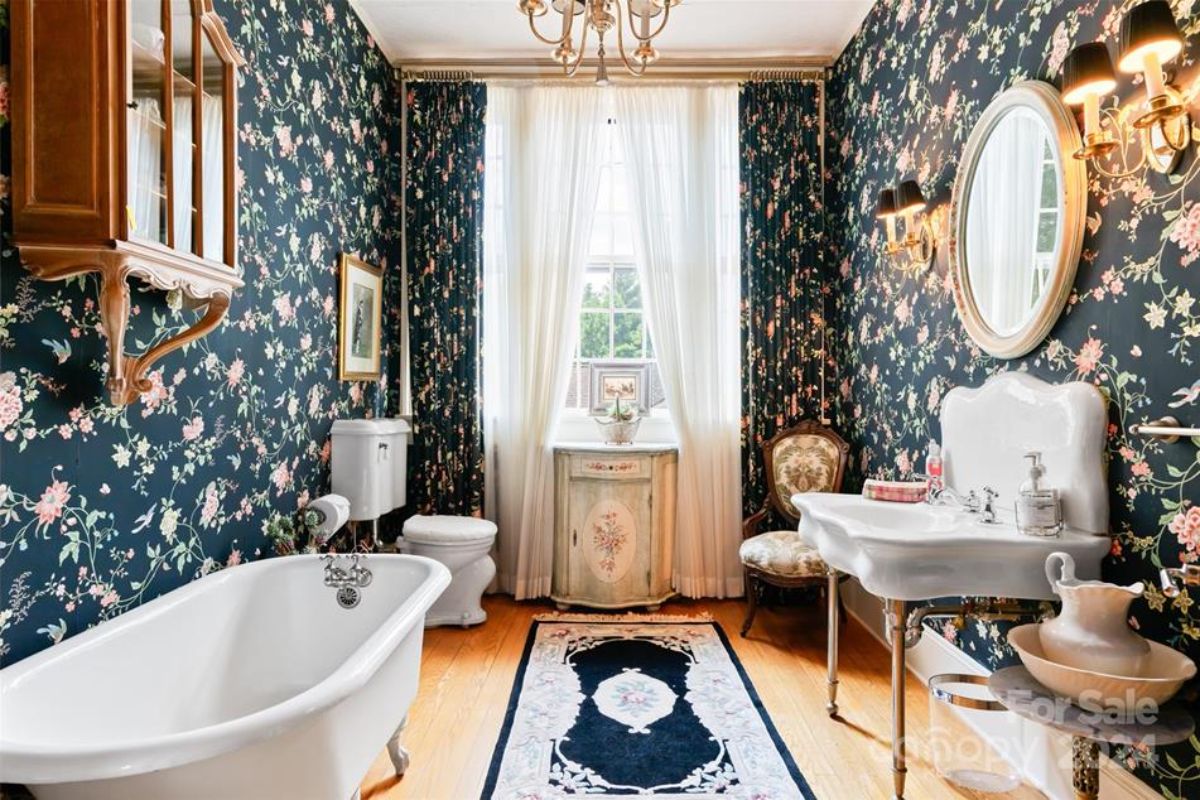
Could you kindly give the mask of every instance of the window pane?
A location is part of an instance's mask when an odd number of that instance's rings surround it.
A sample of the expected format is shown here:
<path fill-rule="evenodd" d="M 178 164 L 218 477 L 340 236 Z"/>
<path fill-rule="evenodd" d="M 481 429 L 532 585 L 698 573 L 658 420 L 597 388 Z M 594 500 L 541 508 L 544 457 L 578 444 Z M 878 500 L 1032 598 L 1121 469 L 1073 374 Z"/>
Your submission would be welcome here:
<path fill-rule="evenodd" d="M 613 307 L 617 309 L 638 309 L 642 308 L 637 272 L 635 268 L 625 267 L 614 269 Z"/>
<path fill-rule="evenodd" d="M 586 312 L 581 315 L 580 334 L 580 358 L 607 358 L 610 354 L 610 331 L 611 317 L 606 313 Z"/>
<path fill-rule="evenodd" d="M 606 256 L 612 252 L 612 227 L 611 216 L 598 211 L 594 216 L 588 253 L 594 256 Z M 595 260 L 606 260 L 602 258 Z"/>
<path fill-rule="evenodd" d="M 583 296 L 583 308 L 594 308 L 607 310 L 610 306 L 611 296 L 611 273 L 609 269 L 589 269 L 586 274 Z"/>
<path fill-rule="evenodd" d="M 628 215 L 619 215 L 614 217 L 612 225 L 612 233 L 611 252 L 614 257 L 633 257 L 634 251 L 632 220 Z"/>
<path fill-rule="evenodd" d="M 1056 244 L 1058 229 L 1057 221 L 1058 217 L 1057 211 L 1039 213 L 1038 229 L 1037 252 L 1046 253 L 1053 252 Z"/>
<path fill-rule="evenodd" d="M 621 358 L 643 358 L 643 320 L 640 312 L 618 312 L 613 314 L 614 324 L 614 357 Z"/>
<path fill-rule="evenodd" d="M 1044 162 L 1042 174 L 1040 208 L 1055 208 L 1058 204 L 1058 195 L 1057 170 L 1054 161 Z"/>

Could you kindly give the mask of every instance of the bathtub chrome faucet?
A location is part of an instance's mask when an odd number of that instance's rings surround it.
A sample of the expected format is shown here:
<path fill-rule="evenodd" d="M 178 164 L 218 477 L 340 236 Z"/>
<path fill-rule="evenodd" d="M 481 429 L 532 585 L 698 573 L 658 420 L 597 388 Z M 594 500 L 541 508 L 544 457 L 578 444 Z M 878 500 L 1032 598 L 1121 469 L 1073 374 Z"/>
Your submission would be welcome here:
<path fill-rule="evenodd" d="M 343 567 L 340 555 L 328 553 L 321 557 L 324 564 L 324 586 L 336 589 L 336 597 L 339 604 L 347 610 L 356 607 L 361 599 L 361 590 L 371 583 L 373 576 L 369 568 L 360 564 L 360 559 L 365 561 L 366 557 L 356 553 L 350 555 L 350 567 Z"/>

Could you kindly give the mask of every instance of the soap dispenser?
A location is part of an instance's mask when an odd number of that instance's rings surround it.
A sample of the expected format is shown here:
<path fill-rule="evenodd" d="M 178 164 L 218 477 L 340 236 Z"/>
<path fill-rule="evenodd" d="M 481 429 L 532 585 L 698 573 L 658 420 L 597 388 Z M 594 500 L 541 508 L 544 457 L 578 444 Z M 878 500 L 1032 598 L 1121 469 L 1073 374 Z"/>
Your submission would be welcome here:
<path fill-rule="evenodd" d="M 1020 485 L 1015 504 L 1015 517 L 1018 530 L 1025 535 L 1041 537 L 1056 537 L 1063 529 L 1061 505 L 1057 490 L 1050 488 L 1043 488 L 1042 483 L 1046 471 L 1041 461 L 1041 452 L 1031 451 L 1023 456 L 1030 461 L 1028 478 Z"/>

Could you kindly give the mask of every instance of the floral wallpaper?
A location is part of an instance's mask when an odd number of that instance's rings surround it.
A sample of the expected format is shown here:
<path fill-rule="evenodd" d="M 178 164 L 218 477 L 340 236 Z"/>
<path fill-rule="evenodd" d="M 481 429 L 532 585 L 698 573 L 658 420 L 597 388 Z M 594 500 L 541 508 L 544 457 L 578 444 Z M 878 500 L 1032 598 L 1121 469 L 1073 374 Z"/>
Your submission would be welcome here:
<path fill-rule="evenodd" d="M 822 385 L 825 329 L 825 215 L 821 153 L 821 82 L 769 81 L 745 83 L 739 98 L 742 246 L 742 412 L 743 506 L 747 516 L 762 508 L 767 498 L 767 483 L 761 445 L 779 430 L 823 415 L 825 393 Z M 791 527 L 780 517 L 774 524 Z"/>
<path fill-rule="evenodd" d="M 290 513 L 327 489 L 331 420 L 381 412 L 382 394 L 374 384 L 337 381 L 338 252 L 354 252 L 387 270 L 389 295 L 398 295 L 401 98 L 393 71 L 345 0 L 265 0 L 251 3 L 217 0 L 216 7 L 249 66 L 240 72 L 238 129 L 241 262 L 247 286 L 234 297 L 229 319 L 219 330 L 162 361 L 142 402 L 119 409 L 108 404 L 102 391 L 105 369 L 93 278 L 48 284 L 30 279 L 10 242 L 11 218 L 5 214 L 0 316 L 0 663 L 11 663 L 215 569 L 260 557 L 267 551 L 263 528 L 274 513 Z M 138 350 L 188 324 L 189 314 L 166 307 L 159 295 L 135 292 L 135 318 L 126 348 Z M 0 150 L 3 156 L 3 210 L 7 212 L 11 156 L 6 67 L 0 80 Z M 7 24 L 0 45 L 9 64 Z"/>
<path fill-rule="evenodd" d="M 482 232 L 486 86 L 476 82 L 418 82 L 408 85 L 406 242 L 409 279 L 409 331 L 413 414 L 416 424 L 409 456 L 408 510 L 418 513 L 482 515 L 484 481 L 484 457 L 480 400 L 480 294 L 482 279 Z"/>
<path fill-rule="evenodd" d="M 873 215 L 878 190 L 902 176 L 917 178 L 932 206 L 947 208 L 960 155 L 974 123 L 997 93 L 1021 79 L 1039 79 L 1058 85 L 1064 57 L 1074 44 L 1103 39 L 1114 50 L 1121 19 L 1134 1 L 1069 3 L 1038 0 L 998 3 L 985 0 L 891 0 L 876 4 L 834 68 L 828 90 L 829 230 L 835 234 L 830 280 L 837 305 L 831 326 L 836 330 L 838 428 L 853 443 L 851 489 L 866 476 L 903 476 L 921 466 L 929 440 L 938 438 L 937 417 L 943 396 L 955 385 L 977 385 L 996 371 L 1021 368 L 1050 381 L 1091 381 L 1110 398 L 1109 457 L 1113 542 L 1103 575 L 1114 582 L 1148 581 L 1145 599 L 1134 605 L 1131 622 L 1143 633 L 1200 659 L 1200 610 L 1193 595 L 1168 600 L 1157 587 L 1158 568 L 1200 560 L 1200 461 L 1195 443 L 1164 444 L 1127 433 L 1130 423 L 1171 413 L 1194 424 L 1200 421 L 1200 165 L 1193 149 L 1172 177 L 1144 171 L 1113 181 L 1090 170 L 1087 233 L 1076 282 L 1065 313 L 1042 345 L 1024 358 L 1008 361 L 992 359 L 972 344 L 956 315 L 944 246 L 932 271 L 911 278 L 893 270 L 880 250 L 885 232 Z M 1200 743 L 1195 740 L 1164 750 L 1153 764 L 1144 752 L 1121 753 L 1123 760 L 1166 797 L 1200 797 Z M 1173 0 L 1174 12 L 1189 42 L 1173 66 L 1177 84 L 1188 92 L 1193 122 L 1200 121 L 1200 9 L 1193 0 Z M 940 630 L 983 663 L 994 666 L 1013 659 L 997 626 L 971 623 L 963 631 L 946 622 Z M 1125 77 L 1106 109 L 1127 108 L 1144 97 L 1141 81 Z"/>

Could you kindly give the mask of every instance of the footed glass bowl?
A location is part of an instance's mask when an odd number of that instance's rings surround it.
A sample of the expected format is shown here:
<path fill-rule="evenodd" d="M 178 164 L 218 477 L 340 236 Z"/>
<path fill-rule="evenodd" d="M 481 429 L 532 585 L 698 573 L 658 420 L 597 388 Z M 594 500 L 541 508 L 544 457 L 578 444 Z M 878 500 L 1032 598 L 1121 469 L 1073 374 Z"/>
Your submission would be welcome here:
<path fill-rule="evenodd" d="M 600 427 L 603 440 L 606 444 L 617 445 L 627 445 L 632 444 L 641 422 L 641 417 L 626 421 L 617 421 L 601 419 L 597 419 L 597 423 Z"/>

